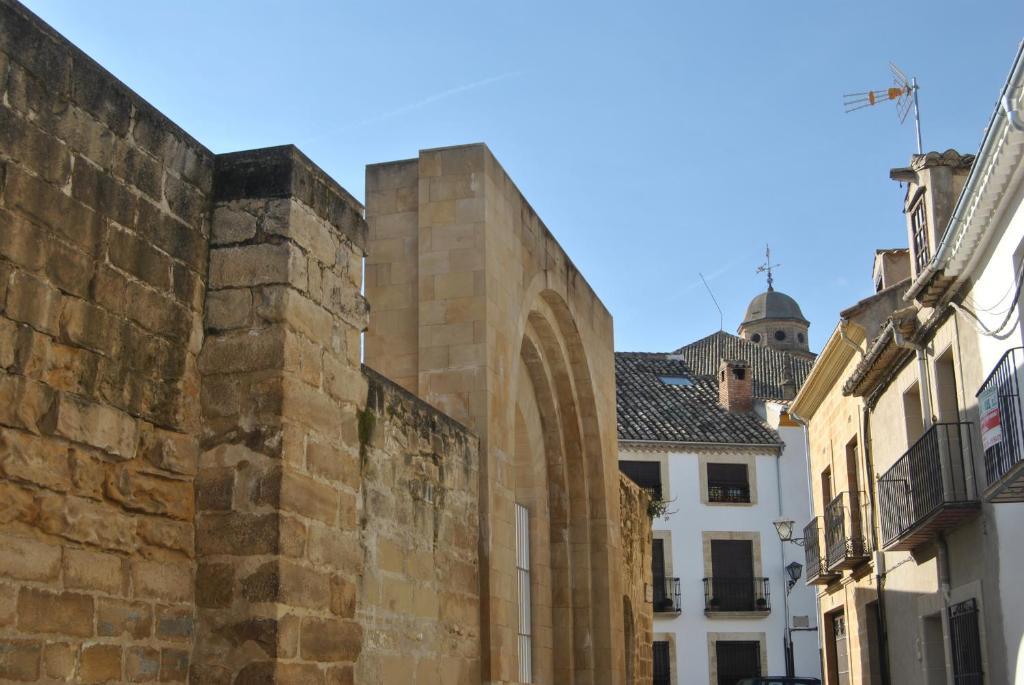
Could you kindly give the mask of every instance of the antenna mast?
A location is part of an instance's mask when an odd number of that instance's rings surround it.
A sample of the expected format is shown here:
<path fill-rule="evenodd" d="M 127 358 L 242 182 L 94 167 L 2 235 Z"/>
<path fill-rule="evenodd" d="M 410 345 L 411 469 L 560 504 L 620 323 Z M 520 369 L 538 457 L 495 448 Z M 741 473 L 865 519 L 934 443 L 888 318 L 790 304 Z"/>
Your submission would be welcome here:
<path fill-rule="evenodd" d="M 706 280 L 700 272 L 698 274 L 705 286 L 708 291 L 710 296 L 718 311 L 720 319 L 720 331 L 724 330 L 723 318 L 723 314 L 721 309 Z"/>
<path fill-rule="evenodd" d="M 875 105 L 882 101 L 895 100 L 900 123 L 904 123 L 911 108 L 914 110 L 914 115 L 917 149 L 918 155 L 923 153 L 918 96 L 919 87 L 915 78 L 909 78 L 894 63 L 890 62 L 889 66 L 893 76 L 893 86 L 887 89 L 844 94 L 844 111 L 848 113 Z"/>

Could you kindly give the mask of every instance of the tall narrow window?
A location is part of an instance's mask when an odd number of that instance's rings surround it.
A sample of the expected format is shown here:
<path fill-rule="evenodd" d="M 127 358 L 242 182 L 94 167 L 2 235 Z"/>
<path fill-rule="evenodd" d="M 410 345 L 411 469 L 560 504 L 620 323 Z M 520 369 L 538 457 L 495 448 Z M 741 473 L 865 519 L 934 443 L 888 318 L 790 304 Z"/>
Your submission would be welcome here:
<path fill-rule="evenodd" d="M 972 598 L 948 607 L 951 646 L 953 666 L 953 682 L 957 685 L 981 685 L 984 681 L 982 661 L 982 653 L 977 602 Z"/>
<path fill-rule="evenodd" d="M 529 512 L 522 504 L 515 503 L 516 531 L 516 560 L 518 588 L 518 643 L 519 665 L 519 681 L 523 683 L 532 683 L 531 609 L 530 578 L 530 555 Z"/>
<path fill-rule="evenodd" d="M 919 275 L 930 261 L 930 249 L 925 204 L 922 197 L 911 211 L 911 224 L 913 239 L 913 247 L 916 270 Z"/>
<path fill-rule="evenodd" d="M 671 685 L 671 658 L 670 645 L 668 641 L 653 641 L 653 685 Z"/>

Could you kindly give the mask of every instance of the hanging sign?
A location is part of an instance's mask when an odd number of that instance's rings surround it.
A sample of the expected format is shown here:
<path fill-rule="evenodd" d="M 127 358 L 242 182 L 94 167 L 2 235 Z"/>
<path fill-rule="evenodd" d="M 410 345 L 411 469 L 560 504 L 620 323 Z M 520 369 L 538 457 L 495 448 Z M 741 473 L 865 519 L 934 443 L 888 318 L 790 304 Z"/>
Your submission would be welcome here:
<path fill-rule="evenodd" d="M 1001 418 L 997 386 L 993 386 L 982 392 L 979 397 L 981 420 L 982 443 L 985 451 L 1002 442 L 1002 436 Z"/>

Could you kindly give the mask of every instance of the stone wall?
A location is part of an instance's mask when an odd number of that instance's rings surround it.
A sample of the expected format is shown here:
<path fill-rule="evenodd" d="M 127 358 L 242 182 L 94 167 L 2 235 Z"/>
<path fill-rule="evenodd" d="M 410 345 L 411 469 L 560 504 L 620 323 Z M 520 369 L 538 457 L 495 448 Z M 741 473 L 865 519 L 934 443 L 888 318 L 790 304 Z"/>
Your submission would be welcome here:
<path fill-rule="evenodd" d="M 653 635 L 653 606 L 647 591 L 653 584 L 651 557 L 652 520 L 648 512 L 650 497 L 623 474 L 619 479 L 622 552 L 625 676 L 625 685 L 645 685 L 651 682 L 653 675 L 652 651 Z"/>
<path fill-rule="evenodd" d="M 212 183 L 213 155 L 18 5 L 0 1 L 0 553 L 0 679 L 19 681 L 185 681 L 192 639 L 194 591 L 193 490 L 199 432 L 197 355 L 202 338 L 201 316 L 209 220 L 205 211 Z"/>
<path fill-rule="evenodd" d="M 478 441 L 460 425 L 377 373 L 367 370 L 370 383 L 369 398 L 361 426 L 364 443 L 362 505 L 360 536 L 367 557 L 359 586 L 357 618 L 367 634 L 357 672 L 359 683 L 387 683 L 473 685 L 480 683 L 479 588 L 477 555 L 478 525 Z"/>
<path fill-rule="evenodd" d="M 476 555 L 476 441 L 463 428 L 359 367 L 360 339 L 368 311 L 360 290 L 365 227 L 361 205 L 292 146 L 215 156 L 17 3 L 0 0 L 0 680 L 17 682 L 378 683 L 378 671 L 426 682 L 457 675 L 466 683 L 478 675 Z"/>

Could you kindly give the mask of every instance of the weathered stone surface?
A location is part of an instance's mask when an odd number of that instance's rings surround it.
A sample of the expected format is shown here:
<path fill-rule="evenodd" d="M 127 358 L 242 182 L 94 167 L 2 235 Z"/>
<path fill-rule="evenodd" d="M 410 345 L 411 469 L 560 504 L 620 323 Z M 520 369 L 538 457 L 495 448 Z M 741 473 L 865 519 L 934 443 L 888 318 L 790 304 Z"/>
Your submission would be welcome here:
<path fill-rule="evenodd" d="M 226 608 L 231 606 L 234 593 L 234 565 L 227 563 L 203 563 L 198 566 L 196 581 L 196 604 L 202 608 Z"/>
<path fill-rule="evenodd" d="M 128 459 L 135 455 L 138 439 L 138 427 L 136 421 L 128 414 L 108 406 L 87 402 L 79 398 L 63 393 L 59 393 L 46 420 L 46 431 L 72 441 L 82 443 L 104 451 L 113 456 Z"/>
<path fill-rule="evenodd" d="M 122 649 L 121 645 L 97 644 L 83 646 L 80 658 L 79 677 L 81 683 L 94 684 L 120 680 L 122 673 Z"/>
<path fill-rule="evenodd" d="M 0 429 L 0 474 L 12 480 L 31 483 L 60 492 L 68 491 L 71 486 L 71 478 L 67 445 L 60 443 L 46 440 L 18 431 Z"/>
<path fill-rule="evenodd" d="M 159 682 L 185 682 L 188 676 L 189 658 L 189 652 L 185 650 L 165 648 L 161 650 L 160 663 L 160 669 Z"/>
<path fill-rule="evenodd" d="M 16 270 L 11 278 L 8 288 L 6 303 L 6 316 L 14 320 L 28 324 L 38 331 L 57 336 L 59 330 L 59 322 L 61 307 L 61 296 L 59 292 L 44 281 L 24 271 Z"/>
<path fill-rule="evenodd" d="M 191 640 L 194 632 L 194 621 L 192 609 L 190 608 L 159 606 L 157 610 L 156 621 L 156 634 L 159 639 L 175 642 L 187 642 Z"/>
<path fill-rule="evenodd" d="M 129 636 L 137 640 L 149 638 L 153 633 L 153 611 L 151 606 L 144 602 L 134 602 L 110 599 L 100 598 L 97 605 L 97 635 L 104 637 L 112 637 Z"/>
<path fill-rule="evenodd" d="M 236 289 L 216 290 L 208 293 L 206 301 L 205 324 L 208 329 L 215 331 L 245 327 L 251 322 L 252 310 L 252 292 L 246 288 L 234 288 Z"/>
<path fill-rule="evenodd" d="M 23 640 L 6 640 L 0 640 L 0 677 L 12 681 L 35 681 L 39 676 L 41 646 L 39 642 Z"/>
<path fill-rule="evenodd" d="M 115 595 L 123 595 L 125 584 L 125 576 L 122 558 L 114 554 L 84 549 L 69 548 L 65 548 L 63 562 L 65 587 L 99 592 Z"/>
<path fill-rule="evenodd" d="M 134 646 L 126 649 L 124 657 L 124 676 L 130 682 L 153 682 L 157 680 L 160 672 L 160 651 L 152 647 Z"/>
<path fill-rule="evenodd" d="M 68 643 L 47 643 L 44 648 L 43 657 L 43 670 L 48 677 L 62 681 L 67 681 L 73 678 L 76 668 L 78 653 L 78 646 Z"/>
<path fill-rule="evenodd" d="M 38 503 L 38 523 L 40 528 L 46 532 L 79 542 L 129 553 L 136 548 L 135 522 L 111 506 L 72 496 L 64 498 L 56 496 L 39 497 Z"/>
<path fill-rule="evenodd" d="M 361 625 L 352 621 L 333 619 L 305 618 L 302 622 L 300 646 L 300 653 L 304 659 L 323 662 L 351 662 L 355 660 L 362 648 L 363 633 Z"/>
<path fill-rule="evenodd" d="M 194 528 L 191 521 L 186 522 L 172 521 L 156 517 L 139 518 L 137 529 L 140 540 L 148 544 L 183 553 L 191 558 L 194 554 Z"/>
<path fill-rule="evenodd" d="M 44 420 L 54 403 L 54 394 L 46 385 L 22 376 L 10 375 L 0 370 L 0 424 L 23 429 L 32 433 L 42 433 Z"/>
<path fill-rule="evenodd" d="M 61 555 L 61 547 L 43 541 L 5 534 L 0 536 L 0 576 L 17 580 L 42 581 L 55 580 L 60 571 Z"/>
<path fill-rule="evenodd" d="M 153 476 L 136 470 L 132 467 L 123 465 L 109 471 L 106 482 L 105 493 L 111 500 L 118 502 L 127 509 L 153 514 L 163 515 L 182 520 L 191 520 L 194 510 L 192 487 L 188 482 Z"/>
<path fill-rule="evenodd" d="M 53 633 L 78 637 L 90 637 L 93 633 L 94 602 L 91 596 L 71 592 L 55 593 L 25 587 L 20 590 L 18 596 L 18 626 L 20 630 L 39 633 Z"/>
<path fill-rule="evenodd" d="M 287 241 L 277 244 L 266 243 L 239 247 L 225 247 L 212 250 L 210 254 L 209 286 L 213 289 L 236 287 L 249 287 L 268 284 L 289 284 L 300 289 L 305 289 L 307 283 L 305 258 L 297 247 Z"/>
<path fill-rule="evenodd" d="M 133 587 L 133 593 L 135 597 L 152 597 L 176 601 L 186 601 L 191 599 L 193 591 L 192 567 L 190 563 L 163 561 L 152 561 L 136 558 L 131 561 L 131 576 Z"/>
<path fill-rule="evenodd" d="M 233 513 L 205 513 L 198 517 L 196 532 L 197 550 L 200 555 L 214 555 L 218 554 L 245 555 L 272 554 L 278 550 L 278 517 L 272 514 Z"/>

